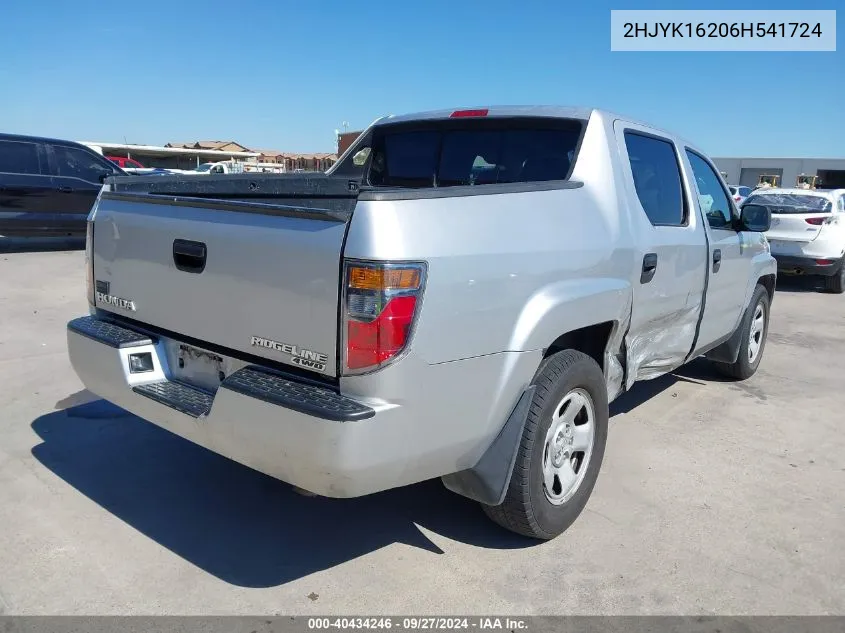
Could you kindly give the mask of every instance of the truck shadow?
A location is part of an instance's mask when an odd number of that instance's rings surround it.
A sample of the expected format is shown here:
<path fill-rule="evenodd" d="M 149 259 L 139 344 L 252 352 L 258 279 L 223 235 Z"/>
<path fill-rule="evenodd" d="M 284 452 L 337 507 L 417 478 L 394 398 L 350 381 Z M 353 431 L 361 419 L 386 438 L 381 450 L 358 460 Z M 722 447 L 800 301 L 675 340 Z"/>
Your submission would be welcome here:
<path fill-rule="evenodd" d="M 484 548 L 511 549 L 535 546 L 540 542 L 514 535 L 487 520 L 478 504 L 446 490 L 438 479 L 357 499 L 330 499 L 300 495 L 289 485 L 206 450 L 82 390 L 56 403 L 57 410 L 36 419 L 31 426 L 42 442 L 31 449 L 34 457 L 68 484 L 135 529 L 201 569 L 233 585 L 258 588 L 276 586 L 343 563 L 397 542 L 438 554 L 444 553 L 420 528 L 457 541 Z M 698 384 L 726 380 L 700 359 L 668 375 L 638 384 L 611 404 L 611 416 L 628 412 L 681 381 Z"/>
<path fill-rule="evenodd" d="M 694 360 L 674 371 L 654 379 L 641 381 L 634 384 L 630 391 L 622 394 L 610 405 L 610 417 L 627 413 L 681 382 L 703 385 L 714 382 L 726 382 L 737 383 L 733 379 L 726 377 L 713 368 L 712 364 L 703 358 Z"/>
<path fill-rule="evenodd" d="M 526 547 L 539 543 L 510 533 L 489 522 L 477 504 L 447 491 L 438 480 L 356 499 L 331 499 L 303 496 L 284 483 L 222 457 L 151 424 L 103 400 L 84 401 L 94 397 L 83 391 L 56 404 L 68 408 L 40 416 L 31 426 L 42 441 L 31 450 L 36 459 L 63 480 L 121 520 L 189 562 L 230 584 L 246 587 L 271 587 L 326 569 L 398 542 L 440 554 L 444 552 L 421 531 L 418 525 L 444 537 L 481 547 L 502 549 Z"/>

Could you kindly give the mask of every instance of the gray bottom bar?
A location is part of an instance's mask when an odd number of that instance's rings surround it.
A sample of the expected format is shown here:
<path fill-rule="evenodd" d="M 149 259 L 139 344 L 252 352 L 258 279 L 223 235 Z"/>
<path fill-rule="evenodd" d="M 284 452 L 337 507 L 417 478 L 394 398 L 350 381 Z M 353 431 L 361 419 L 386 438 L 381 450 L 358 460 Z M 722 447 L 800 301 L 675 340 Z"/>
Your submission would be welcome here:
<path fill-rule="evenodd" d="M 4 633 L 109 633 L 116 631 L 123 633 L 188 633 L 198 631 L 210 633 L 292 633 L 316 631 L 461 631 L 510 631 L 570 633 L 803 633 L 845 633 L 845 616 L 746 616 L 742 617 L 708 616 L 675 617 L 671 616 L 632 616 L 584 617 L 556 616 L 552 617 L 488 616 L 312 616 L 306 617 L 262 616 L 196 616 L 99 616 L 95 617 L 73 616 L 0 616 L 0 630 Z"/>

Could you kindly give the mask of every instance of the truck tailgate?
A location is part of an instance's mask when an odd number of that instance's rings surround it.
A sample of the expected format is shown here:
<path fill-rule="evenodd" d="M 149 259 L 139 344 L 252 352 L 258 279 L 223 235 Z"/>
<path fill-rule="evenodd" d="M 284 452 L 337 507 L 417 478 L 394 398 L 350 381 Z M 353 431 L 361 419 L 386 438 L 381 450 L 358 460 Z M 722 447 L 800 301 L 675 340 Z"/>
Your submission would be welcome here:
<path fill-rule="evenodd" d="M 104 191 L 94 214 L 93 265 L 96 307 L 134 320 L 198 340 L 334 376 L 337 370 L 338 307 L 342 250 L 349 216 L 342 213 L 353 209 L 356 199 L 332 200 L 333 211 L 319 210 L 313 200 L 287 206 L 257 202 L 161 196 L 139 193 Z"/>

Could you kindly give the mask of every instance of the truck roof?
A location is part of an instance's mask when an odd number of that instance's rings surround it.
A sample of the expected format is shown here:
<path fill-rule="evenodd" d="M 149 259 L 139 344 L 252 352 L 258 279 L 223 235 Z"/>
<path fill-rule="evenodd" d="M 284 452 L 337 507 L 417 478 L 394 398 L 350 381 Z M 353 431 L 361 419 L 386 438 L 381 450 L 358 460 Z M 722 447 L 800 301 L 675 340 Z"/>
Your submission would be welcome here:
<path fill-rule="evenodd" d="M 647 121 L 643 121 L 600 108 L 580 106 L 548 105 L 497 105 L 489 106 L 458 107 L 454 108 L 433 110 L 399 115 L 388 115 L 377 120 L 374 125 L 412 121 L 447 119 L 451 117 L 453 113 L 460 111 L 487 111 L 483 116 L 490 117 L 546 117 L 588 119 L 594 114 L 611 121 L 620 120 L 652 129 L 674 139 L 679 143 L 694 149 L 698 149 L 697 145 L 673 132 L 655 125 Z"/>
<path fill-rule="evenodd" d="M 91 148 L 83 144 L 70 140 L 47 137 L 30 135 L 4 133 L 0 133 L 0 140 L 7 141 L 15 141 L 50 144 L 55 145 L 61 145 L 81 148 L 87 150 L 91 150 Z"/>
<path fill-rule="evenodd" d="M 482 106 L 450 108 L 397 115 L 389 115 L 379 120 L 379 123 L 388 123 L 421 120 L 428 120 L 450 118 L 455 111 L 486 111 L 486 117 L 497 117 L 532 116 L 587 119 L 593 111 L 594 108 L 542 105 L 501 105 L 499 106 Z"/>

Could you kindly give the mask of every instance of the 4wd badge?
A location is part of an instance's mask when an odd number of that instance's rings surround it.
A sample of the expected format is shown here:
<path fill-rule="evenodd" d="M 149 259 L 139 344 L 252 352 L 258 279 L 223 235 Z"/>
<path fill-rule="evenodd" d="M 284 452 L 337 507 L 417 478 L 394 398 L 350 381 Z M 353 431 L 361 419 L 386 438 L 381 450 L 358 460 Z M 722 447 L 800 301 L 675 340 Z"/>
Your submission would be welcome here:
<path fill-rule="evenodd" d="M 322 372 L 325 371 L 328 360 L 328 355 L 301 348 L 295 345 L 278 342 L 267 338 L 252 336 L 250 342 L 252 346 L 256 346 L 268 348 L 291 356 L 290 362 L 304 368 Z"/>

